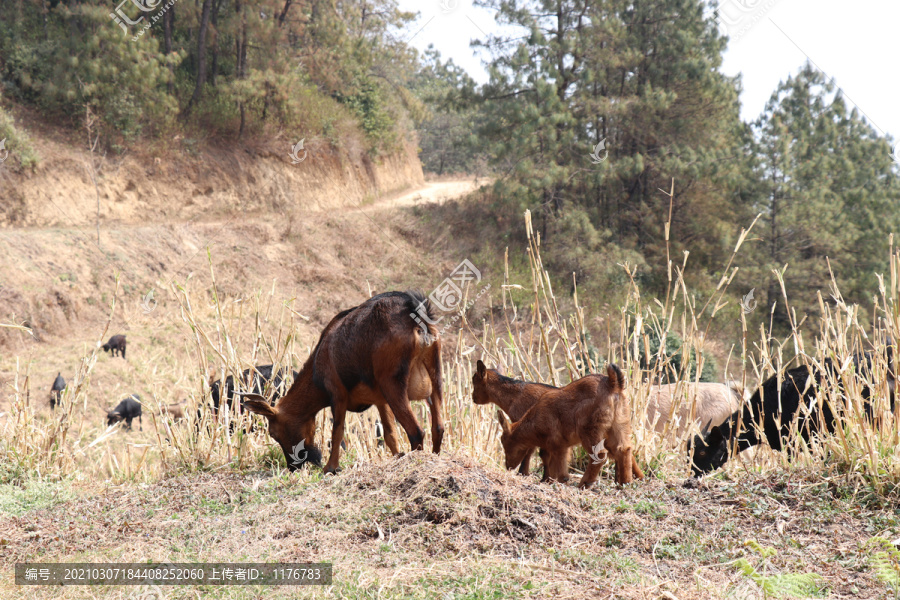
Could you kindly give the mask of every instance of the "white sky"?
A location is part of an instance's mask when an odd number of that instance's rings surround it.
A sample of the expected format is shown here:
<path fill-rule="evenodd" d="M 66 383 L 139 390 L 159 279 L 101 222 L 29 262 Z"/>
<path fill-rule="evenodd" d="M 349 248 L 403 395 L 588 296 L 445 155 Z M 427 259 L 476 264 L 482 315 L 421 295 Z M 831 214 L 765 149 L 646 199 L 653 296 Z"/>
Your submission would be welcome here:
<path fill-rule="evenodd" d="M 758 116 L 778 83 L 797 71 L 808 58 L 843 90 L 848 107 L 856 105 L 880 133 L 900 138 L 900 82 L 897 65 L 900 30 L 900 0 L 722 0 L 720 5 L 723 16 L 736 25 L 731 29 L 738 31 L 746 29 L 745 35 L 732 35 L 721 70 L 728 75 L 743 73 L 742 119 L 751 120 Z M 430 44 L 465 69 L 479 82 L 486 82 L 487 74 L 479 57 L 475 56 L 468 43 L 498 29 L 492 11 L 472 7 L 472 0 L 398 0 L 401 9 L 420 13 L 416 24 L 408 29 L 409 44 L 423 50 Z"/>

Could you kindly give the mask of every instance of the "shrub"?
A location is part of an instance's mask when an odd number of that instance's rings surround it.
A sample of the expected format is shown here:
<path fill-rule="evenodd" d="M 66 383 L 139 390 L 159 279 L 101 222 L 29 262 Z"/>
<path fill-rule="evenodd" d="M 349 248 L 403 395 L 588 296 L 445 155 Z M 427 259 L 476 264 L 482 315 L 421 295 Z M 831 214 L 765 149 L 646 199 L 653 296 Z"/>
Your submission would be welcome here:
<path fill-rule="evenodd" d="M 660 383 L 667 383 L 686 380 L 693 381 L 697 380 L 697 353 L 694 347 L 688 347 L 688 358 L 685 362 L 685 344 L 681 336 L 671 331 L 666 332 L 663 351 L 660 353 L 662 338 L 659 331 L 651 330 L 646 332 L 649 349 L 649 356 L 643 340 L 639 343 L 640 363 L 643 370 L 655 369 L 658 361 L 660 369 Z M 701 352 L 702 364 L 699 381 L 704 382 L 715 382 L 717 378 L 717 368 L 714 358 L 705 352 Z"/>
<path fill-rule="evenodd" d="M 39 158 L 27 135 L 16 127 L 12 116 L 10 115 L 0 107 L 0 141 L 5 140 L 4 147 L 5 152 L 0 149 L 0 157 L 2 157 L 8 152 L 8 157 L 14 159 L 21 168 L 32 168 L 38 164 Z"/>

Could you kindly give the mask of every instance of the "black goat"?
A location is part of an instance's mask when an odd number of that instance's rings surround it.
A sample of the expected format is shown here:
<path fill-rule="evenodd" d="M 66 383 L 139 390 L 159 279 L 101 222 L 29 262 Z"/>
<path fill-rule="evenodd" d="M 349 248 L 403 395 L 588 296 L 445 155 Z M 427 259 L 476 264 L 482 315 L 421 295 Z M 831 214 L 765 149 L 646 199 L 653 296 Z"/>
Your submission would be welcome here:
<path fill-rule="evenodd" d="M 107 418 L 108 426 L 111 426 L 118 422 L 124 420 L 128 429 L 132 429 L 132 419 L 138 418 L 140 425 L 140 429 L 142 432 L 142 408 L 139 395 L 133 394 L 124 399 L 111 411 L 107 411 Z"/>
<path fill-rule="evenodd" d="M 63 391 L 66 387 L 66 383 L 60 372 L 59 372 L 51 388 L 50 395 L 50 407 L 52 411 L 57 404 L 61 404 L 61 396 Z"/>
<path fill-rule="evenodd" d="M 270 401 L 271 405 L 287 391 L 287 377 L 291 371 L 286 367 L 278 370 L 273 376 L 273 364 L 261 365 L 243 371 L 240 380 L 242 384 L 242 390 L 247 393 L 263 395 L 266 389 L 273 390 L 273 395 Z M 225 405 L 230 408 L 235 394 L 234 377 L 230 375 L 226 378 L 223 393 L 221 380 L 211 381 L 210 387 L 214 410 L 218 412 L 221 402 L 224 401 Z M 239 411 L 243 413 L 243 401 L 239 406 Z M 293 372 L 293 376 L 297 378 L 297 372 Z"/>
<path fill-rule="evenodd" d="M 126 347 L 126 336 L 122 335 L 116 335 L 111 337 L 107 343 L 102 346 L 102 351 L 110 352 L 113 357 L 117 355 L 117 351 L 121 352 L 122 359 L 125 359 Z"/>
<path fill-rule="evenodd" d="M 827 380 L 840 386 L 840 375 L 832 360 L 825 360 L 824 365 L 827 374 L 807 365 L 800 366 L 784 372 L 783 378 L 776 374 L 764 382 L 742 409 L 735 412 L 721 425 L 709 429 L 707 423 L 703 431 L 688 444 L 688 451 L 692 461 L 692 474 L 696 477 L 721 467 L 729 458 L 729 450 L 735 441 L 737 453 L 761 443 L 756 424 L 760 424 L 766 440 L 772 449 L 782 451 L 783 439 L 790 434 L 796 417 L 797 430 L 807 443 L 813 435 L 823 430 L 833 433 L 836 425 L 836 411 L 825 397 L 820 405 L 815 393 Z M 861 395 L 864 401 L 864 409 L 868 420 L 873 420 L 872 389 L 863 381 L 872 379 L 873 353 L 853 356 L 856 372 L 861 381 Z M 892 348 L 888 345 L 887 356 L 888 364 L 887 381 L 890 409 L 895 410 L 895 374 Z M 800 411 L 801 401 L 804 409 Z"/>
<path fill-rule="evenodd" d="M 295 380 L 298 375 L 297 371 L 292 373 L 287 367 L 279 369 L 273 376 L 273 365 L 260 365 L 243 371 L 240 378 L 242 393 L 250 393 L 264 395 L 264 391 L 271 390 L 272 397 L 269 403 L 273 404 L 289 390 L 288 376 L 291 372 Z M 231 408 L 236 392 L 234 377 L 230 375 L 225 379 L 224 387 L 221 380 L 214 380 L 215 372 L 210 375 L 209 385 L 212 402 L 213 414 L 217 416 L 223 402 L 227 411 Z M 244 413 L 244 404 L 242 398 L 238 406 L 239 413 Z M 198 427 L 202 417 L 202 410 L 198 408 Z M 233 431 L 234 426 L 233 422 L 229 428 Z M 251 422 L 250 430 L 254 430 L 254 426 Z"/>

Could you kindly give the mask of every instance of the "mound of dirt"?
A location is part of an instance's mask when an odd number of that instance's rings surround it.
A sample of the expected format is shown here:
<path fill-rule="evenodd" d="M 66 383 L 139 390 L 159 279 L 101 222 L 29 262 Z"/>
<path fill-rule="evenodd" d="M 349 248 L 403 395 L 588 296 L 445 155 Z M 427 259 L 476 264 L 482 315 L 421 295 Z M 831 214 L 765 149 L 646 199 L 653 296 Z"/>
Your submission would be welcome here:
<path fill-rule="evenodd" d="M 343 485 L 370 492 L 376 502 L 393 503 L 393 509 L 378 526 L 383 530 L 403 531 L 418 523 L 441 524 L 442 537 L 447 550 L 458 551 L 469 549 L 516 554 L 516 549 L 521 542 L 538 542 L 555 546 L 568 536 L 590 536 L 605 525 L 599 515 L 590 511 L 593 494 L 587 494 L 570 485 L 541 485 L 535 477 L 524 478 L 485 467 L 464 454 L 436 455 L 428 453 L 412 453 L 398 459 L 378 464 L 369 463 L 354 469 L 346 475 Z"/>

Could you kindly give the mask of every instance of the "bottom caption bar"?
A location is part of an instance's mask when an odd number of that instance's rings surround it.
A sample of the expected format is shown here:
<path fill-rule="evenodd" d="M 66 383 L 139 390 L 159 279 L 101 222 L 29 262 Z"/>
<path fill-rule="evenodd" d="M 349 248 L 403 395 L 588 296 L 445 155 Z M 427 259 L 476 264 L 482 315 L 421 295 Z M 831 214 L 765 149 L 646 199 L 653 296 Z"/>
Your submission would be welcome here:
<path fill-rule="evenodd" d="M 16 563 L 15 578 L 16 585 L 330 585 L 332 581 L 332 563 Z"/>

